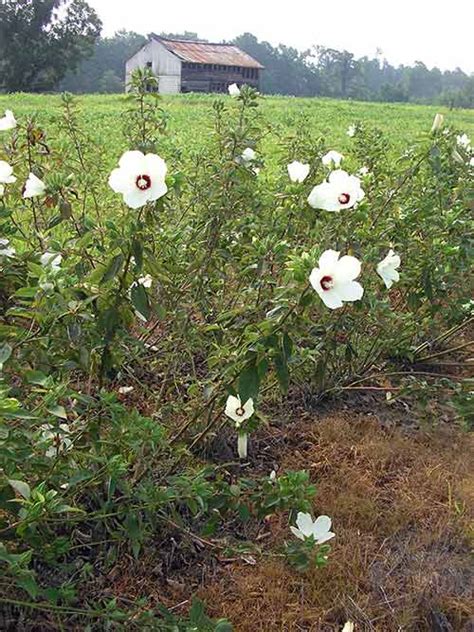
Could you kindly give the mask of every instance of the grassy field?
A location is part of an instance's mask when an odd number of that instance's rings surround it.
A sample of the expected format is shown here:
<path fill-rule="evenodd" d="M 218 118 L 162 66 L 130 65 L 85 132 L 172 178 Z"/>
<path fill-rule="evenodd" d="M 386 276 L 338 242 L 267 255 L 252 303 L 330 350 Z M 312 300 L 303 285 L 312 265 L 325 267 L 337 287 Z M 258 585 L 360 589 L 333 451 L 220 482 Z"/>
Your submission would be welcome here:
<path fill-rule="evenodd" d="M 435 113 L 442 112 L 448 124 L 474 137 L 474 111 L 464 110 L 450 111 L 445 107 L 404 104 L 388 104 L 274 96 L 263 99 L 261 110 L 265 118 L 281 133 L 287 132 L 299 120 L 306 119 L 313 132 L 327 135 L 329 144 L 336 145 L 342 152 L 349 141 L 346 134 L 347 127 L 357 121 L 378 127 L 397 148 L 404 146 L 430 131 Z M 181 145 L 203 143 L 212 123 L 211 108 L 215 98 L 209 95 L 180 95 L 162 97 L 162 106 L 169 115 L 169 134 L 178 138 Z M 116 116 L 126 108 L 126 102 L 123 95 L 79 95 L 78 99 L 83 108 L 85 119 L 90 122 L 90 131 L 110 146 L 124 149 L 125 145 L 121 129 L 117 124 Z M 19 115 L 37 114 L 39 121 L 51 124 L 59 113 L 60 101 L 59 95 L 14 94 L 0 97 L 0 108 L 11 108 Z M 274 138 L 263 144 L 264 149 L 271 148 Z"/>

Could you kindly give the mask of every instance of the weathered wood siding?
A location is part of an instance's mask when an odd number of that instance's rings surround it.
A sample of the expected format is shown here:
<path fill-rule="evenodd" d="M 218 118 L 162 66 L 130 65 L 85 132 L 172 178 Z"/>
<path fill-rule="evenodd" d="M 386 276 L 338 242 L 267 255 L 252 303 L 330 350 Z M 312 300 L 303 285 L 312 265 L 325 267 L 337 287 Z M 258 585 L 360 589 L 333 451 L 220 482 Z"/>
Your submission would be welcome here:
<path fill-rule="evenodd" d="M 151 40 L 140 49 L 126 64 L 126 81 L 128 84 L 132 71 L 138 68 L 144 68 L 151 64 L 151 69 L 159 81 L 158 92 L 165 94 L 171 94 L 180 92 L 181 80 L 181 61 L 161 44 L 155 40 Z"/>
<path fill-rule="evenodd" d="M 188 92 L 194 91 L 205 92 L 226 92 L 229 85 L 233 83 L 249 85 L 258 89 L 259 87 L 259 69 L 253 68 L 228 66 L 212 64 L 195 64 L 182 62 L 181 75 L 181 92 Z"/>

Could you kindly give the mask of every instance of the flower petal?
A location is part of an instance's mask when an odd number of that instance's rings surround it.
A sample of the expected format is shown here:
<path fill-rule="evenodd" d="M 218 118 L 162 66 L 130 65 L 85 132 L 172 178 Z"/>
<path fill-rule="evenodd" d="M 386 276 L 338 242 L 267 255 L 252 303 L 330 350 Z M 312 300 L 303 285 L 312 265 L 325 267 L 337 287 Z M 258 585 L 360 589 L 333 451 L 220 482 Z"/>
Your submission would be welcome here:
<path fill-rule="evenodd" d="M 296 520 L 296 524 L 299 529 L 305 536 L 309 536 L 313 531 L 313 520 L 310 514 L 302 512 L 298 512 Z"/>
<path fill-rule="evenodd" d="M 145 173 L 148 173 L 153 179 L 157 178 L 164 179 L 166 175 L 167 171 L 167 166 L 164 160 L 158 155 L 149 153 L 144 158 L 144 163 L 146 167 Z"/>
<path fill-rule="evenodd" d="M 332 521 L 330 517 L 326 515 L 321 515 L 314 521 L 312 534 L 316 537 L 325 533 L 329 531 L 331 527 Z"/>
<path fill-rule="evenodd" d="M 328 182 L 333 185 L 339 186 L 341 184 L 345 185 L 350 175 L 346 171 L 341 169 L 336 170 L 332 171 L 328 178 Z"/>
<path fill-rule="evenodd" d="M 241 421 L 241 416 L 236 415 L 235 411 L 241 407 L 240 397 L 236 397 L 232 395 L 229 395 L 226 402 L 225 415 L 231 419 L 236 422 Z"/>
<path fill-rule="evenodd" d="M 147 191 L 142 191 L 134 186 L 134 189 L 125 191 L 123 195 L 124 201 L 130 208 L 134 209 L 139 208 L 145 205 L 148 199 Z"/>
<path fill-rule="evenodd" d="M 323 274 L 328 271 L 332 271 L 334 268 L 339 266 L 338 261 L 340 252 L 330 249 L 323 252 L 319 259 L 319 266 L 323 272 Z"/>
<path fill-rule="evenodd" d="M 323 276 L 324 276 L 322 271 L 318 268 L 314 268 L 310 274 L 309 279 L 309 281 L 313 288 L 319 293 L 323 291 L 320 282 Z"/>
<path fill-rule="evenodd" d="M 158 199 L 166 194 L 168 190 L 168 188 L 164 180 L 152 180 L 152 184 L 149 190 L 147 191 L 148 195 L 147 197 L 149 201 L 154 201 Z"/>
<path fill-rule="evenodd" d="M 315 209 L 320 209 L 328 211 L 338 211 L 340 206 L 337 202 L 337 193 L 334 188 L 327 182 L 323 182 L 312 189 L 307 199 L 309 205 Z"/>
<path fill-rule="evenodd" d="M 356 258 L 350 255 L 345 255 L 339 259 L 335 268 L 334 273 L 335 278 L 336 282 L 344 283 L 348 281 L 351 281 L 358 277 L 361 271 L 361 265 L 360 261 Z"/>
<path fill-rule="evenodd" d="M 290 526 L 290 529 L 293 534 L 298 538 L 301 540 L 304 540 L 305 538 L 304 534 L 298 529 L 296 527 L 292 526 Z"/>
<path fill-rule="evenodd" d="M 135 185 L 135 177 L 130 173 L 126 173 L 120 168 L 115 168 L 111 173 L 107 182 L 114 192 L 119 193 L 125 193 L 136 188 Z"/>
<path fill-rule="evenodd" d="M 316 540 L 318 544 L 322 544 L 327 541 L 335 537 L 336 534 L 332 532 L 328 532 L 314 539 Z"/>
<path fill-rule="evenodd" d="M 252 398 L 249 398 L 242 407 L 243 407 L 244 411 L 245 415 L 244 413 L 243 419 L 247 419 L 251 417 L 254 413 L 254 403 Z"/>
<path fill-rule="evenodd" d="M 123 169 L 135 171 L 137 175 L 143 171 L 143 167 L 145 159 L 144 154 L 140 151 L 136 150 L 132 150 L 124 153 L 121 157 L 119 161 L 119 166 Z"/>
<path fill-rule="evenodd" d="M 364 290 L 360 283 L 353 281 L 349 282 L 336 287 L 335 290 L 342 301 L 354 301 L 359 300 L 363 297 Z"/>
<path fill-rule="evenodd" d="M 334 288 L 329 290 L 323 291 L 319 294 L 321 298 L 327 307 L 331 309 L 336 309 L 342 307 L 343 303 L 339 294 Z"/>

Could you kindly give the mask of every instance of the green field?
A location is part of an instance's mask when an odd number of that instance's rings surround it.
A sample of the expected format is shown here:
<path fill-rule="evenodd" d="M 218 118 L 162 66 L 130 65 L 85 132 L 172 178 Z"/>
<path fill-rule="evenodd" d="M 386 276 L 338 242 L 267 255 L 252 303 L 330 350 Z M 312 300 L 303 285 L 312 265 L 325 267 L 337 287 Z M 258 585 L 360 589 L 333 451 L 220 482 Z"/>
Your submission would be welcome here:
<path fill-rule="evenodd" d="M 341 151 L 350 144 L 346 134 L 347 127 L 357 121 L 375 126 L 382 130 L 396 147 L 403 147 L 430 131 L 434 115 L 439 112 L 445 116 L 446 123 L 474 137 L 474 110 L 450 110 L 440 106 L 431 106 L 358 102 L 324 99 L 271 96 L 263 99 L 261 108 L 264 118 L 275 127 L 277 132 L 287 132 L 299 120 L 306 117 L 313 133 L 327 134 L 329 145 L 337 143 Z M 178 138 L 181 144 L 202 142 L 212 123 L 212 105 L 215 99 L 214 95 L 180 95 L 163 97 L 161 101 L 163 107 L 169 115 L 169 134 Z M 120 149 L 125 149 L 122 131 L 116 117 L 127 107 L 123 95 L 86 95 L 77 97 L 86 119 L 90 122 L 90 131 L 113 145 L 118 144 Z M 19 115 L 37 114 L 39 121 L 50 125 L 60 111 L 60 95 L 51 95 L 14 94 L 0 97 L 0 109 L 9 108 Z M 272 134 L 266 145 L 270 145 L 275 141 Z"/>

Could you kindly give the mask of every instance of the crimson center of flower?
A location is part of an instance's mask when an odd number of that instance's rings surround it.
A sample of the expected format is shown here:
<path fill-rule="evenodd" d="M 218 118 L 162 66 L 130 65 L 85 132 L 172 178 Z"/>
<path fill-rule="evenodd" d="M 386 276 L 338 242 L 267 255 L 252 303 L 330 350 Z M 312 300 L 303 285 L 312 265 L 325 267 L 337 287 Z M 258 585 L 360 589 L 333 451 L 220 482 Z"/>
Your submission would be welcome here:
<path fill-rule="evenodd" d="M 245 413 L 245 411 L 243 407 L 240 407 L 236 409 L 235 413 L 239 416 L 243 416 Z"/>
<path fill-rule="evenodd" d="M 343 193 L 339 195 L 338 200 L 340 204 L 347 204 L 350 200 L 350 195 L 347 193 Z"/>
<path fill-rule="evenodd" d="M 323 290 L 327 291 L 333 288 L 334 286 L 334 282 L 332 277 L 328 275 L 321 277 L 320 284 Z"/>
<path fill-rule="evenodd" d="M 146 190 L 150 188 L 151 186 L 151 180 L 150 176 L 146 175 L 138 175 L 136 179 L 136 186 L 141 190 Z"/>

